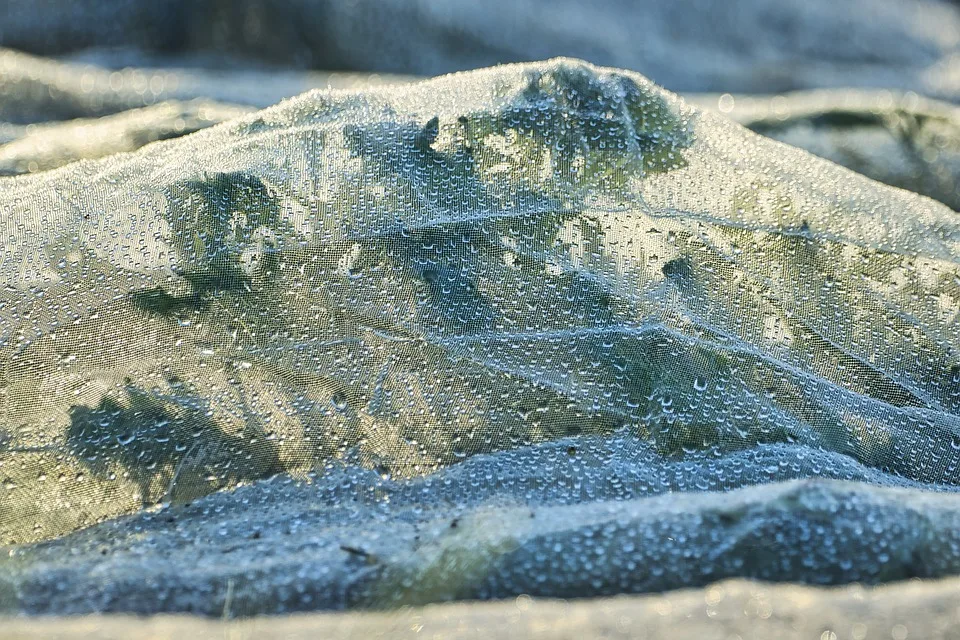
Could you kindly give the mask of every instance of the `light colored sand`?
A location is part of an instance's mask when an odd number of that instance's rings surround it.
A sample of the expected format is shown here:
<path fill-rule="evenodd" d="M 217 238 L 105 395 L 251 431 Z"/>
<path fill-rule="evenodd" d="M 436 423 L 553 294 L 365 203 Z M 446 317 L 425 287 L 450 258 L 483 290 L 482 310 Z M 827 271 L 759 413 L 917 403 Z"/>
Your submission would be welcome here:
<path fill-rule="evenodd" d="M 350 613 L 263 617 L 239 621 L 221 621 L 182 616 L 133 617 L 115 616 L 64 618 L 0 618 L 0 637 L 4 640 L 46 638 L 105 640 L 119 639 L 142 640 L 164 638 L 190 639 L 211 638 L 237 639 L 258 638 L 337 638 L 367 640 L 382 638 L 466 639 L 471 638 L 536 638 L 540 639 L 609 638 L 693 638 L 705 640 L 799 639 L 856 640 L 879 638 L 894 640 L 960 638 L 960 578 L 941 581 L 914 581 L 870 589 L 857 586 L 829 589 L 790 585 L 772 585 L 743 581 L 725 581 L 705 588 L 654 595 L 573 601 L 535 600 L 522 596 L 508 601 L 435 605 L 386 613 Z"/>

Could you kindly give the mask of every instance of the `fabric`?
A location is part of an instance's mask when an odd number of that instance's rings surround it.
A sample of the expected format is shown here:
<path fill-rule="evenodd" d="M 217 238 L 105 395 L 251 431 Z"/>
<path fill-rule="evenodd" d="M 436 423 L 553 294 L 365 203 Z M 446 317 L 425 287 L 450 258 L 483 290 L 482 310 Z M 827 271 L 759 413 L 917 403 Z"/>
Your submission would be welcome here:
<path fill-rule="evenodd" d="M 483 505 L 577 504 L 596 515 L 606 500 L 622 500 L 631 518 L 649 513 L 643 495 L 729 490 L 800 478 L 824 478 L 922 492 L 937 524 L 941 574 L 957 567 L 952 492 L 960 480 L 960 219 L 940 203 L 877 183 L 686 104 L 636 74 L 562 59 L 485 70 L 358 92 L 318 91 L 179 139 L 34 175 L 0 179 L 0 231 L 3 237 L 0 302 L 0 541 L 13 546 L 55 538 L 119 515 L 186 509 L 202 522 L 215 523 L 226 501 L 253 520 L 275 507 L 271 491 L 254 488 L 202 497 L 281 473 L 279 482 L 331 482 L 349 512 L 358 491 L 389 510 L 388 482 L 421 489 L 416 500 L 428 510 L 484 492 Z M 511 592 L 496 563 L 484 561 L 471 573 L 504 589 L 459 589 L 463 565 L 442 563 L 425 600 Z M 597 493 L 557 460 L 557 442 L 567 460 L 607 447 L 631 472 L 608 479 Z M 22 606 L 31 560 L 50 547 L 20 547 L 0 561 L 12 608 Z M 575 531 L 562 548 L 585 554 L 596 545 Z M 526 469 L 533 485 L 524 490 L 506 476 Z M 335 473 L 360 474 L 362 482 L 321 480 Z M 797 565 L 774 575 L 779 580 L 808 575 Z M 377 535 L 410 521 L 400 510 Z M 862 574 L 882 580 L 884 560 L 879 560 Z M 612 529 L 618 549 L 637 533 Z M 601 576 L 597 593 L 616 592 Z M 830 580 L 860 575 L 851 566 Z M 457 488 L 443 498 L 438 483 Z"/>

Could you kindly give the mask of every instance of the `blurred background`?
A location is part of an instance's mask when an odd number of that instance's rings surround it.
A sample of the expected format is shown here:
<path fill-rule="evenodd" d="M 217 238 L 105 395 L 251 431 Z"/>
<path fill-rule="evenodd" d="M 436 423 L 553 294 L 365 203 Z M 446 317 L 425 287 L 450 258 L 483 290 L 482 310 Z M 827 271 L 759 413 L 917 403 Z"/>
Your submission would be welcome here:
<path fill-rule="evenodd" d="M 773 93 L 815 87 L 860 86 L 919 91 L 951 100 L 960 95 L 960 6 L 948 0 L 677 0 L 504 0 L 485 2 L 459 0 L 123 0 L 4 0 L 0 5 L 0 45 L 40 55 L 68 56 L 110 66 L 173 64 L 189 66 L 225 66 L 272 65 L 284 68 L 433 75 L 503 63 L 571 55 L 597 64 L 633 69 L 675 92 L 726 92 Z"/>
<path fill-rule="evenodd" d="M 82 157 L 97 157 L 195 130 L 316 87 L 348 88 L 415 78 L 504 63 L 567 56 L 637 71 L 705 108 L 717 109 L 756 131 L 802 147 L 882 181 L 923 193 L 960 210 L 960 124 L 956 104 L 960 98 L 960 4 L 954 0 L 609 0 L 284 0 L 0 0 L 0 175 L 45 170 Z"/>

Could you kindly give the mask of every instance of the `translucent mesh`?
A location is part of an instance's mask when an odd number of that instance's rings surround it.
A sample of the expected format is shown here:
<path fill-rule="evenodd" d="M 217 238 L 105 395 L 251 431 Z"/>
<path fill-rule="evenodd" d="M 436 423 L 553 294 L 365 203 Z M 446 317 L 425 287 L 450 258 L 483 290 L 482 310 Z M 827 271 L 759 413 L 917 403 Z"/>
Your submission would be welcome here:
<path fill-rule="evenodd" d="M 283 472 L 303 478 L 347 465 L 402 483 L 491 452 L 536 451 L 538 443 L 560 442 L 571 459 L 593 446 L 623 448 L 619 464 L 633 468 L 596 495 L 577 483 L 552 485 L 550 456 L 462 475 L 456 496 L 486 489 L 545 502 L 548 488 L 570 501 L 728 488 L 799 477 L 829 477 L 944 490 L 960 482 L 960 272 L 960 222 L 956 213 L 933 201 L 885 186 L 692 108 L 638 75 L 558 60 L 474 72 L 363 92 L 313 92 L 247 117 L 130 154 L 0 181 L 0 227 L 4 241 L 0 303 L 0 541 L 21 544 L 60 536 L 113 516 L 178 503 Z M 424 504 L 448 501 L 427 488 L 419 496 Z M 532 484 L 518 485 L 526 467 Z"/>

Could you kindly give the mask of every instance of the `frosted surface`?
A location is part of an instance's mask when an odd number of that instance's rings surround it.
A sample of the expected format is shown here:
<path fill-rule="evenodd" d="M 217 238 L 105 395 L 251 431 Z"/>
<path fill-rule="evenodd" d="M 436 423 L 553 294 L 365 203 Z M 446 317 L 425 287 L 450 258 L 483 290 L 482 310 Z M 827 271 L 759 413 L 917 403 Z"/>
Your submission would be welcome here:
<path fill-rule="evenodd" d="M 767 97 L 721 95 L 685 96 L 686 100 L 704 108 L 715 110 L 758 133 L 806 150 L 878 181 L 932 197 L 956 210 L 960 208 L 960 106 L 923 98 L 911 93 L 899 95 L 886 91 L 869 91 L 844 89 L 797 92 L 771 98 Z"/>
<path fill-rule="evenodd" d="M 624 522 L 658 528 L 657 509 L 674 509 L 705 537 L 686 545 L 664 529 L 653 538 L 682 556 L 724 547 L 725 520 L 701 520 L 729 499 L 715 492 L 798 478 L 843 480 L 736 493 L 730 502 L 756 500 L 766 531 L 804 532 L 791 526 L 791 490 L 813 501 L 815 541 L 842 519 L 830 504 L 851 504 L 850 526 L 887 512 L 903 515 L 905 494 L 934 532 L 917 543 L 931 554 L 930 575 L 956 570 L 954 489 L 960 460 L 960 218 L 945 205 L 879 184 L 684 104 L 638 75 L 561 60 L 491 69 L 362 92 L 313 92 L 250 116 L 130 154 L 0 181 L 0 277 L 0 542 L 15 545 L 55 538 L 120 514 L 141 514 L 45 545 L 15 549 L 0 565 L 16 608 L 30 602 L 28 585 L 59 574 L 29 568 L 61 544 L 92 560 L 113 526 L 129 528 L 146 547 L 164 538 L 142 537 L 143 527 L 169 510 L 215 528 L 223 512 L 238 509 L 246 531 L 283 501 L 267 484 L 201 497 L 278 474 L 302 493 L 332 487 L 326 498 L 366 522 L 340 530 L 345 544 L 373 521 L 378 539 L 402 538 L 403 522 L 466 510 L 576 507 L 575 515 L 543 519 L 567 527 L 559 547 L 578 562 L 547 573 L 546 593 L 574 595 L 660 588 L 698 582 L 681 568 L 671 581 L 631 582 L 630 551 L 592 588 L 583 565 L 600 534 L 583 532 L 608 517 L 620 523 L 608 532 L 616 548 L 642 536 Z M 466 545 L 467 560 L 440 563 L 423 600 L 498 595 L 531 586 L 506 569 L 550 559 L 550 532 L 500 512 L 514 546 Z M 884 548 L 906 538 L 888 523 L 884 541 L 848 531 L 829 544 L 861 545 L 873 566 L 841 567 L 843 553 L 808 567 L 802 554 L 770 578 L 884 579 Z M 371 599 L 277 604 L 278 609 L 379 603 Z M 379 521 L 354 503 L 358 491 L 388 513 Z M 407 493 L 406 506 L 390 512 L 390 486 Z M 271 609 L 250 576 L 252 608 Z M 750 572 L 715 559 L 719 576 Z M 110 608 L 94 594 L 76 610 Z M 469 589 L 451 586 L 458 575 L 474 576 Z M 379 589 L 410 582 L 387 574 Z M 129 584 L 144 581 L 126 564 Z"/>

